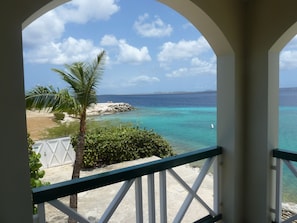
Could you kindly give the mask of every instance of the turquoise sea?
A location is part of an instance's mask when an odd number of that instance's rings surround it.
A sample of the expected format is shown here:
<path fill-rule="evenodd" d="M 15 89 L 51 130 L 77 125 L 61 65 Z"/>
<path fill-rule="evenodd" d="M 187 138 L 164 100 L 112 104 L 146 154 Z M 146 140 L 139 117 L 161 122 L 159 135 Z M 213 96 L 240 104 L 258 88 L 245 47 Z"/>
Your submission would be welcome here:
<path fill-rule="evenodd" d="M 216 132 L 215 128 L 211 128 L 211 124 L 216 124 L 216 109 L 212 107 L 207 108 L 203 107 L 199 108 L 187 107 L 170 107 L 172 108 L 164 107 L 159 107 L 155 108 L 151 107 L 139 107 L 137 110 L 125 113 L 121 113 L 113 115 L 102 116 L 98 119 L 105 120 L 113 120 L 117 119 L 121 121 L 133 123 L 140 127 L 153 130 L 161 135 L 170 142 L 176 152 L 180 153 L 185 152 L 192 151 L 196 149 L 203 148 L 210 146 L 216 145 Z"/>
<path fill-rule="evenodd" d="M 177 153 L 181 153 L 195 150 L 201 148 L 217 145 L 216 132 L 216 92 L 199 92 L 197 93 L 154 94 L 142 95 L 103 95 L 98 98 L 98 102 L 126 102 L 136 107 L 136 110 L 129 112 L 97 117 L 98 120 L 116 120 L 133 123 L 140 127 L 153 130 L 163 136 L 173 147 Z M 288 150 L 297 151 L 297 89 L 280 89 L 280 95 L 279 118 L 279 148 Z M 290 201 L 297 202 L 297 180 L 287 168 L 284 168 L 283 185 L 283 196 L 285 201 Z"/>

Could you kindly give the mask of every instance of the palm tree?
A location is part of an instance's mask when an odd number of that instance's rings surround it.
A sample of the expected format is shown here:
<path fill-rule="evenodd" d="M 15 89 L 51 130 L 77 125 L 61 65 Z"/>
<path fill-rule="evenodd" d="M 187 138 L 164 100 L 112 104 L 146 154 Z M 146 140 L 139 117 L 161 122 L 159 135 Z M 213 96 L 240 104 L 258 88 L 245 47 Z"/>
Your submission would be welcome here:
<path fill-rule="evenodd" d="M 79 178 L 80 176 L 80 172 L 83 160 L 83 153 L 85 145 L 86 123 L 86 109 L 93 103 L 97 103 L 96 92 L 96 87 L 101 79 L 103 72 L 104 59 L 105 55 L 105 51 L 102 51 L 92 63 L 76 62 L 70 65 L 65 64 L 66 72 L 58 69 L 52 69 L 53 71 L 58 73 L 67 84 L 69 84 L 69 88 L 60 90 L 50 86 L 46 87 L 38 86 L 26 93 L 26 105 L 27 109 L 46 109 L 52 112 L 65 112 L 76 115 L 80 119 L 80 124 L 78 138 L 78 143 L 76 149 L 76 154 L 73 168 L 72 179 Z M 70 207 L 77 210 L 77 194 L 75 194 L 70 196 Z M 75 222 L 71 218 L 68 222 Z"/>

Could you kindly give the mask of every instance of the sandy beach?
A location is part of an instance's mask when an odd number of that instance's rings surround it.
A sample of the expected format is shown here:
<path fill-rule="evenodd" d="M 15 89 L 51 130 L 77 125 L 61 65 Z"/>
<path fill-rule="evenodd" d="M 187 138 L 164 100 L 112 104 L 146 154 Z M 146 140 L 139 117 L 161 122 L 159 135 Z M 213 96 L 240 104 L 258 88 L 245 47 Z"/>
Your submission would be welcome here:
<path fill-rule="evenodd" d="M 51 113 L 45 110 L 38 111 L 38 110 L 32 111 L 34 110 L 28 110 L 26 111 L 27 123 L 27 128 L 28 132 L 33 140 L 37 140 L 41 139 L 46 129 L 58 126 L 59 125 L 55 122 L 53 113 Z M 110 102 L 108 103 L 98 103 L 91 105 L 87 111 L 87 115 L 89 116 L 100 115 L 104 115 L 111 114 L 119 112 L 124 112 L 129 111 L 134 109 L 134 107 L 126 103 L 121 102 L 117 103 Z M 66 114 L 65 115 L 64 122 L 72 121 L 76 119 Z"/>
<path fill-rule="evenodd" d="M 37 140 L 41 139 L 46 129 L 58 126 L 58 124 L 54 121 L 54 117 L 52 113 L 50 113 L 43 111 L 37 112 L 39 111 L 31 111 L 27 110 L 26 112 L 27 120 L 27 130 L 33 140 Z"/>

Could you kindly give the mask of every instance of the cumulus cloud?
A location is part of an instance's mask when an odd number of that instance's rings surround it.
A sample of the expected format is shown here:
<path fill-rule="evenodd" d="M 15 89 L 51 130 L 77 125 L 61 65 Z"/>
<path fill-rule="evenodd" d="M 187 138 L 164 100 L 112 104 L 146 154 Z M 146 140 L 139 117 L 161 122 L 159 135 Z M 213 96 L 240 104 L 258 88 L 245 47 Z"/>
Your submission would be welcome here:
<path fill-rule="evenodd" d="M 187 41 L 185 40 L 181 40 L 178 42 L 167 42 L 162 45 L 160 53 L 158 55 L 158 60 L 163 68 L 167 69 L 166 77 L 172 78 L 176 78 L 188 76 L 196 76 L 202 74 L 216 74 L 216 58 L 208 43 L 202 36 L 196 40 L 191 40 Z M 185 66 L 186 63 L 189 66 Z"/>
<path fill-rule="evenodd" d="M 202 74 L 216 74 L 216 62 L 215 58 L 211 58 L 207 61 L 208 60 L 203 60 L 197 57 L 191 59 L 189 67 L 183 67 L 173 70 L 170 72 L 166 74 L 166 77 L 172 78 L 176 78 L 190 76 L 198 76 Z"/>
<path fill-rule="evenodd" d="M 160 82 L 160 79 L 156 77 L 152 77 L 145 75 L 139 75 L 141 76 L 137 76 L 133 78 L 128 81 L 128 85 L 132 86 L 136 86 L 142 84 L 149 84 L 157 82 Z"/>
<path fill-rule="evenodd" d="M 104 35 L 100 42 L 101 45 L 104 46 L 113 46 L 118 45 L 118 41 L 115 36 L 111 35 Z"/>
<path fill-rule="evenodd" d="M 120 62 L 135 63 L 139 63 L 152 60 L 151 59 L 148 49 L 147 47 L 142 47 L 139 49 L 128 44 L 127 44 L 125 40 L 121 40 L 119 41 L 119 45 L 120 53 L 119 51 L 118 61 Z"/>
<path fill-rule="evenodd" d="M 194 76 L 198 76 L 202 74 L 216 74 L 215 70 L 215 66 L 206 62 L 204 62 L 204 66 L 188 67 L 183 67 L 172 71 L 166 74 L 166 77 L 171 78 L 176 78 Z"/>
<path fill-rule="evenodd" d="M 280 68 L 283 69 L 288 70 L 297 68 L 297 35 L 295 35 L 293 39 L 288 43 L 280 53 Z"/>
<path fill-rule="evenodd" d="M 200 72 L 198 73 L 216 73 L 216 59 L 214 58 L 210 58 L 208 61 L 199 59 L 200 58 L 196 57 L 191 60 L 191 65 L 194 67 L 199 68 Z"/>
<path fill-rule="evenodd" d="M 65 40 L 61 39 L 65 30 L 65 25 L 68 23 L 85 23 L 92 20 L 106 20 L 120 9 L 115 0 L 92 0 L 88 1 L 84 0 L 73 0 L 68 3 L 48 12 L 33 22 L 23 30 L 24 58 L 26 62 L 39 63 L 50 63 L 59 64 L 72 61 L 76 59 L 85 59 L 94 56 L 95 52 L 99 53 L 99 48 L 95 46 L 92 41 L 85 39 L 86 40 L 81 39 L 77 40 L 71 37 Z"/>
<path fill-rule="evenodd" d="M 174 70 L 169 73 L 166 74 L 166 77 L 172 78 L 176 78 L 185 76 L 189 75 L 189 68 L 181 68 Z"/>
<path fill-rule="evenodd" d="M 82 0 L 73 0 L 59 8 L 57 8 L 57 11 L 61 19 L 62 19 L 66 22 L 71 22 L 83 24 L 89 21 L 94 20 L 105 20 L 109 19 L 112 14 L 116 13 L 120 9 L 118 5 L 117 6 L 114 0 L 94 0 L 90 1 Z"/>
<path fill-rule="evenodd" d="M 112 46 L 116 48 L 117 52 L 116 59 L 117 63 L 122 63 L 139 64 L 143 62 L 151 61 L 151 56 L 150 56 L 148 48 L 145 46 L 138 48 L 127 43 L 125 39 L 117 39 L 115 36 L 111 35 L 105 35 L 101 40 L 101 42 L 100 42 L 102 46 Z"/>
<path fill-rule="evenodd" d="M 176 60 L 182 60 L 197 56 L 208 51 L 212 51 L 208 43 L 205 39 L 204 37 L 201 37 L 196 40 L 189 40 L 191 41 L 182 40 L 176 43 L 172 42 L 167 42 L 162 45 L 160 53 L 158 54 L 158 58 L 159 62 L 164 63 L 169 63 Z"/>
<path fill-rule="evenodd" d="M 283 69 L 293 69 L 297 67 L 297 50 L 286 50 L 282 52 L 281 51 L 280 58 L 280 68 Z"/>
<path fill-rule="evenodd" d="M 65 25 L 64 21 L 60 19 L 55 11 L 49 11 L 49 12 L 43 15 L 43 16 L 36 20 L 23 30 L 23 45 L 25 49 L 30 49 L 35 47 L 36 46 L 55 41 L 59 39 L 62 35 L 65 30 Z"/>
<path fill-rule="evenodd" d="M 143 15 L 138 17 L 134 24 L 134 27 L 138 34 L 145 37 L 159 37 L 170 36 L 173 30 L 172 26 L 170 24 L 166 24 L 162 21 L 160 17 L 156 16 L 151 21 L 149 14 L 147 14 L 147 13 Z"/>
<path fill-rule="evenodd" d="M 51 42 L 47 44 L 44 44 L 39 48 L 33 51 L 25 52 L 24 55 L 28 62 L 35 63 L 47 63 L 59 65 L 67 63 L 72 63 L 72 62 L 89 60 L 94 58 L 98 53 L 103 50 L 99 48 L 94 45 L 94 43 L 90 40 L 81 39 L 77 39 L 70 37 L 61 42 L 55 43 Z"/>
<path fill-rule="evenodd" d="M 185 29 L 194 28 L 195 30 L 195 28 L 192 23 L 188 22 L 184 24 L 183 23 L 182 28 Z"/>

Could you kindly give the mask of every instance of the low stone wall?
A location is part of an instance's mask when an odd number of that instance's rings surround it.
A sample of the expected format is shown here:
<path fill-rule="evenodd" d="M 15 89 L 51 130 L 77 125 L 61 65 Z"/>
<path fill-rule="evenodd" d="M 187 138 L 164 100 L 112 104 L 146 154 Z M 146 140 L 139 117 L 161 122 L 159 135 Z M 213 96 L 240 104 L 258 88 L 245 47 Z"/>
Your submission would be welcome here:
<path fill-rule="evenodd" d="M 122 103 L 115 103 L 109 102 L 111 103 L 97 103 L 90 106 L 87 110 L 87 115 L 96 115 L 107 114 L 111 114 L 121 112 L 125 112 L 134 110 L 135 108 L 131 105 L 130 104 L 121 102 Z"/>

